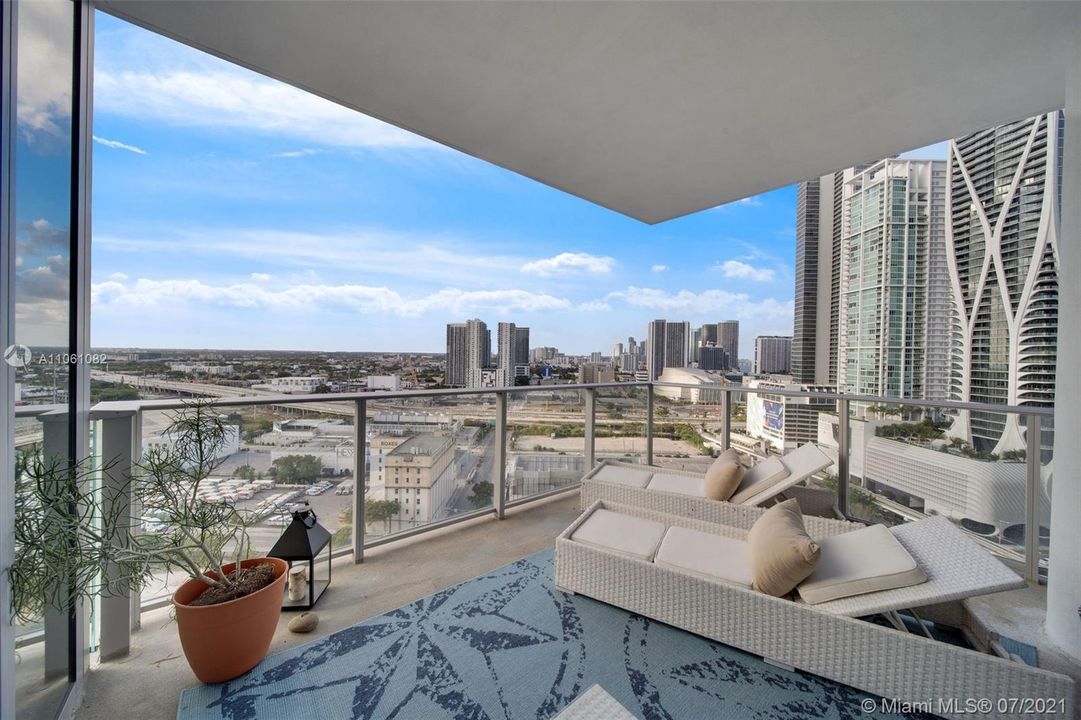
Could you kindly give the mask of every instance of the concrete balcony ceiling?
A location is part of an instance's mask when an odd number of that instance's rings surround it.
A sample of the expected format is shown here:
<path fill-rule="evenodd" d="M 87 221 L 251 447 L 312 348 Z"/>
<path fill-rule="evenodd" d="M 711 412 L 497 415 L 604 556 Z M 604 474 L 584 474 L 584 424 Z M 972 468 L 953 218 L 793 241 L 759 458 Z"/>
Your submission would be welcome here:
<path fill-rule="evenodd" d="M 99 0 L 96 7 L 175 39 L 647 223 L 655 223 L 775 188 L 788 183 L 1064 105 L 1064 81 L 1071 45 L 1081 37 L 1081 2 L 723 2 L 719 3 L 525 2 L 282 2 Z"/>

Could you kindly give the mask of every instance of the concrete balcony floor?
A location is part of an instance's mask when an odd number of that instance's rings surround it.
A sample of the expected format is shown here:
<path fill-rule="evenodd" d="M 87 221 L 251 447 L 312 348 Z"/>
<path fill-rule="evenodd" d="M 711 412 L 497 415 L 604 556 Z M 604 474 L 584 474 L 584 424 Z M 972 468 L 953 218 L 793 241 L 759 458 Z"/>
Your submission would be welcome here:
<path fill-rule="evenodd" d="M 316 632 L 304 635 L 290 634 L 285 625 L 297 614 L 284 612 L 270 650 L 271 654 L 303 644 L 487 572 L 553 545 L 556 537 L 579 513 L 579 495 L 573 493 L 509 511 L 504 521 L 481 518 L 367 551 L 364 563 L 355 566 L 348 557 L 334 561 L 332 586 L 316 607 L 320 622 Z M 87 676 L 85 696 L 77 720 L 115 720 L 119 718 L 174 718 L 181 690 L 198 684 L 183 656 L 169 607 L 143 613 L 141 629 L 132 635 L 132 652 L 125 658 L 95 665 Z M 1060 651 L 1043 630 L 1046 596 L 1044 587 L 1033 585 L 1025 589 L 965 601 L 965 624 L 982 646 L 999 633 L 1037 646 L 1042 667 L 1069 675 L 1078 682 L 1077 707 L 1081 707 L 1081 666 Z"/>
<path fill-rule="evenodd" d="M 368 551 L 362 564 L 354 565 L 349 557 L 334 561 L 332 584 L 315 609 L 321 621 L 315 633 L 301 635 L 290 633 L 285 626 L 297 613 L 283 613 L 270 650 L 271 654 L 299 645 L 391 610 L 551 546 L 557 536 L 579 514 L 577 492 L 541 503 L 509 511 L 501 523 L 485 517 Z M 174 718 L 181 690 L 198 683 L 184 659 L 169 607 L 143 613 L 141 629 L 132 635 L 132 653 L 124 658 L 96 665 L 87 676 L 85 698 L 76 716 L 80 720 L 115 720 L 119 718 Z"/>

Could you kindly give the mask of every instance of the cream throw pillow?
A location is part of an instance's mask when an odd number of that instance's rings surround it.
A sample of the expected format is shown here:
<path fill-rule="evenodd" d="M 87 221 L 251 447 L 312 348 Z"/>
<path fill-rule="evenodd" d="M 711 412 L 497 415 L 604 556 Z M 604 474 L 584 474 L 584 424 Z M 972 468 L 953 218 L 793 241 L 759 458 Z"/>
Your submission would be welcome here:
<path fill-rule="evenodd" d="M 805 529 L 799 505 L 795 499 L 790 499 L 771 507 L 754 524 L 747 536 L 748 549 L 753 575 L 752 587 L 760 592 L 777 597 L 785 596 L 813 572 L 820 556 L 820 548 L 809 536 Z"/>
<path fill-rule="evenodd" d="M 744 468 L 734 460 L 725 459 L 722 455 L 709 468 L 705 474 L 703 486 L 703 493 L 706 498 L 718 501 L 727 501 L 737 490 L 744 476 Z"/>

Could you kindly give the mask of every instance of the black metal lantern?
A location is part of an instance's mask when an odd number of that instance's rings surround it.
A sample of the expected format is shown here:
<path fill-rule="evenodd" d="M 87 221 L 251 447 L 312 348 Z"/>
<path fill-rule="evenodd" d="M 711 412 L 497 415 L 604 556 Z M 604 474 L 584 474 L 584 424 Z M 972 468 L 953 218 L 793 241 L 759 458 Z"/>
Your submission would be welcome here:
<path fill-rule="evenodd" d="M 307 610 L 312 608 L 329 585 L 331 578 L 331 533 L 317 522 L 317 516 L 306 502 L 293 508 L 292 521 L 267 555 L 287 561 L 289 568 L 282 606 L 282 610 Z M 322 559 L 325 554 L 325 565 Z"/>

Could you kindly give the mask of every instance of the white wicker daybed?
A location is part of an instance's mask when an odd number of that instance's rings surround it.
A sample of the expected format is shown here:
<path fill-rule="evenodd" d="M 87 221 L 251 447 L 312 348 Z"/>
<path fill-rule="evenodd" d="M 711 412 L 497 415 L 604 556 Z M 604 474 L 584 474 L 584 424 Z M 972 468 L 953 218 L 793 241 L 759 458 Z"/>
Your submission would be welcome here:
<path fill-rule="evenodd" d="M 911 587 L 870 593 L 813 605 L 766 595 L 742 585 L 654 561 L 645 550 L 651 541 L 641 531 L 627 534 L 628 547 L 607 547 L 604 533 L 600 544 L 572 536 L 598 511 L 664 525 L 664 535 L 678 528 L 707 533 L 719 543 L 742 542 L 746 529 L 597 500 L 556 541 L 555 584 L 563 591 L 581 594 L 740 649 L 780 665 L 796 668 L 887 698 L 920 703 L 937 698 L 990 698 L 997 711 L 999 698 L 1062 698 L 1067 717 L 1073 717 L 1074 682 L 1068 677 L 894 629 L 856 618 L 908 608 L 943 607 L 949 601 L 1023 586 L 1021 579 L 976 545 L 944 518 L 934 517 L 891 529 L 922 570 L 928 581 Z M 837 523 L 832 532 L 820 524 L 833 521 L 808 517 L 831 537 L 851 530 L 852 523 Z M 1011 712 L 970 714 L 936 710 L 952 717 L 1022 717 Z"/>
<path fill-rule="evenodd" d="M 702 474 L 675 469 L 610 460 L 602 460 L 582 478 L 581 506 L 584 510 L 597 500 L 602 500 L 726 524 L 734 524 L 748 530 L 750 526 L 734 522 L 728 508 L 733 505 L 752 507 L 762 505 L 783 497 L 797 499 L 804 514 L 832 518 L 842 517 L 835 507 L 835 495 L 827 490 L 797 485 L 834 462 L 813 443 L 808 443 L 782 456 L 765 458 L 747 470 L 739 488 L 730 500 L 722 502 L 704 497 Z M 750 514 L 752 523 L 758 514 Z"/>

